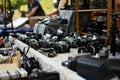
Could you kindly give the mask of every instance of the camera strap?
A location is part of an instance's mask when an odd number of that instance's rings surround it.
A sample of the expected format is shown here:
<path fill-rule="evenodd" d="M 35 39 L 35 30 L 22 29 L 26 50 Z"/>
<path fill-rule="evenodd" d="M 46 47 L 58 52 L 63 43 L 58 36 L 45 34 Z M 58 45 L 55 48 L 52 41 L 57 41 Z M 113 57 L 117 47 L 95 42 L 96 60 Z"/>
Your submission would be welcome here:
<path fill-rule="evenodd" d="M 31 46 L 27 46 L 23 48 L 23 52 L 26 57 L 28 56 L 26 56 L 29 51 L 30 47 Z M 27 48 L 27 51 L 24 50 Z"/>

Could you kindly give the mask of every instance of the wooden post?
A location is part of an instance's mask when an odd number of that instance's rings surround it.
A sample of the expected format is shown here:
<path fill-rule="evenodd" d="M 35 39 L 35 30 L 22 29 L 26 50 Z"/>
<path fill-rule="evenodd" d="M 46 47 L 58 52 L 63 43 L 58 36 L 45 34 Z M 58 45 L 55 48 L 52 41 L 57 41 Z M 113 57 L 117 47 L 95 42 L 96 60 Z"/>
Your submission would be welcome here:
<path fill-rule="evenodd" d="M 75 7 L 76 19 L 76 32 L 80 33 L 78 32 L 80 31 L 80 27 L 79 24 L 80 26 L 79 21 L 79 11 L 78 13 L 79 7 L 79 0 L 75 0 Z"/>
<path fill-rule="evenodd" d="M 120 12 L 120 0 L 115 0 L 115 12 Z M 120 30 L 120 18 L 119 20 L 118 18 L 117 23 L 118 30 Z"/>
<path fill-rule="evenodd" d="M 108 4 L 107 9 L 107 25 L 108 33 L 110 30 L 111 25 L 112 27 L 112 15 L 111 17 L 112 9 L 112 0 L 108 0 L 107 6 Z"/>

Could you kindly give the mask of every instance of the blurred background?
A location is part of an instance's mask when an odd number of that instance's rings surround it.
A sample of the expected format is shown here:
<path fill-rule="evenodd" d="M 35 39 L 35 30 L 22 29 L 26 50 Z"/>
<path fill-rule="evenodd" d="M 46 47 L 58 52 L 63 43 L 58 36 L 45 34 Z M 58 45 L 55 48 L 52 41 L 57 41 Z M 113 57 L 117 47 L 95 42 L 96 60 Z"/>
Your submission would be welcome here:
<path fill-rule="evenodd" d="M 19 10 L 27 10 L 27 0 L 10 0 L 11 4 L 12 11 L 13 9 L 15 11 L 13 16 L 13 20 L 14 20 L 20 17 L 21 15 L 21 13 L 19 13 Z M 52 1 L 54 0 L 39 0 L 39 1 L 43 8 L 45 12 L 46 13 L 50 12 L 53 8 L 53 6 Z M 2 1 L 5 1 L 5 0 L 1 0 L 0 0 L 0 4 L 3 5 L 3 8 L 5 6 L 3 4 L 5 3 Z M 6 7 L 9 8 L 8 5 L 9 0 L 6 0 L 6 2 Z M 46 3 L 47 3 L 47 4 L 46 5 Z"/>

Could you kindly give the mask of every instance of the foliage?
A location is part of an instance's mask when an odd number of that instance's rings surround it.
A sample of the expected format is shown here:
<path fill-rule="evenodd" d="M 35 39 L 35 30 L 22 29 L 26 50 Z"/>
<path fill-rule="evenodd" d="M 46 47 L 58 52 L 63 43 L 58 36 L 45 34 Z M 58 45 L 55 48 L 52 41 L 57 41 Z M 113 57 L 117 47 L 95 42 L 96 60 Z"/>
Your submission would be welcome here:
<path fill-rule="evenodd" d="M 45 12 L 45 13 L 49 13 L 50 12 L 53 10 L 53 5 L 52 0 L 40 0 L 40 3 Z M 26 5 L 21 5 L 22 10 L 25 9 L 23 10 L 27 10 L 26 7 L 27 9 Z"/>
<path fill-rule="evenodd" d="M 53 5 L 52 1 L 54 0 L 41 0 L 40 2 L 42 6 L 45 11 L 45 13 L 50 13 L 53 9 Z"/>
<path fill-rule="evenodd" d="M 10 0 L 10 3 L 9 2 L 9 0 L 0 0 L 0 4 L 3 4 L 4 8 L 6 3 L 6 8 L 9 8 L 9 3 L 10 5 L 11 3 L 11 8 L 13 9 L 17 9 L 18 8 L 22 5 L 27 3 L 27 0 Z"/>
<path fill-rule="evenodd" d="M 9 0 L 11 1 L 11 5 L 12 9 L 15 9 L 15 13 L 13 17 L 13 21 L 14 20 L 20 17 L 21 15 L 21 13 L 19 13 L 18 8 L 20 8 L 21 5 L 23 9 L 26 10 L 27 2 L 27 0 Z M 54 0 L 39 0 L 41 5 L 45 12 L 46 13 L 48 13 L 52 11 L 53 9 L 53 5 L 52 1 Z M 3 1 L 6 1 L 7 5 L 8 8 L 8 0 L 0 0 L 0 4 L 3 4 Z"/>

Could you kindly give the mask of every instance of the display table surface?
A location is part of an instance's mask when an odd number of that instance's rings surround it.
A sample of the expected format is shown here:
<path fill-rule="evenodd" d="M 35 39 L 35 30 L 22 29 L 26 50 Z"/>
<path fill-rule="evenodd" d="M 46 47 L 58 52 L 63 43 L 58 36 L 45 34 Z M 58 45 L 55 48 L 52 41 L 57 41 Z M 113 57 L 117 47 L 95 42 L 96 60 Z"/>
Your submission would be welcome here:
<path fill-rule="evenodd" d="M 71 49 L 71 52 L 69 53 L 59 54 L 55 57 L 54 58 L 50 58 L 45 56 L 41 53 L 40 53 L 34 49 L 32 48 L 30 48 L 28 53 L 27 56 L 30 57 L 34 57 L 38 60 L 41 65 L 42 69 L 46 71 L 58 71 L 60 74 L 60 80 L 86 80 L 80 76 L 75 72 L 61 65 L 61 62 L 67 60 L 68 58 L 68 56 L 73 56 L 77 54 L 77 50 L 75 49 Z M 26 44 L 22 42 L 17 39 L 14 38 L 10 36 L 9 39 L 9 40 L 15 44 L 15 46 L 16 44 L 18 48 L 19 48 L 22 52 L 24 47 L 28 47 L 28 45 L 26 45 Z M 24 51 L 27 51 L 27 48 L 25 48 L 26 50 Z"/>

